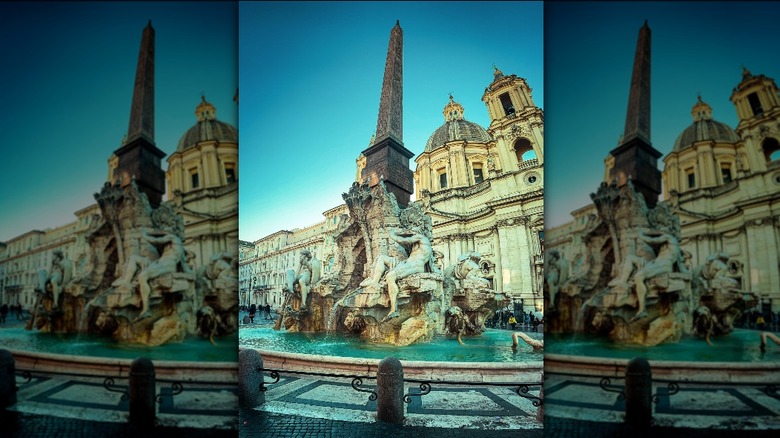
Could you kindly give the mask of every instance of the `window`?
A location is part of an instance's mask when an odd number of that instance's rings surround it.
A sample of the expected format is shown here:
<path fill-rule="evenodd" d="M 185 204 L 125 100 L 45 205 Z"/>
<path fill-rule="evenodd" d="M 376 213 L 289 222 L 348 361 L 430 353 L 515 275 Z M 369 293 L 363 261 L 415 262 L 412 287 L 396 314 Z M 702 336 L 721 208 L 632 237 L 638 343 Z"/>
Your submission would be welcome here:
<path fill-rule="evenodd" d="M 768 162 L 773 161 L 780 160 L 780 143 L 776 139 L 772 138 L 768 138 L 763 141 L 762 147 L 765 157 Z"/>
<path fill-rule="evenodd" d="M 197 171 L 195 170 L 191 170 L 191 185 L 193 189 L 198 188 L 199 186 L 199 175 Z"/>
<path fill-rule="evenodd" d="M 724 184 L 726 184 L 732 181 L 732 177 L 730 169 L 730 166 L 727 164 L 722 164 L 721 167 L 721 172 L 723 183 Z"/>
<path fill-rule="evenodd" d="M 508 93 L 504 93 L 499 96 L 499 98 L 505 114 L 508 115 L 514 114 L 515 110 L 512 104 L 511 99 Z"/>
<path fill-rule="evenodd" d="M 474 180 L 474 184 L 476 184 L 481 183 L 484 179 L 483 175 L 483 171 L 481 163 L 479 164 L 474 164 L 473 166 Z"/>
<path fill-rule="evenodd" d="M 524 138 L 522 138 L 515 141 L 514 148 L 518 164 L 528 160 L 536 158 L 536 156 L 532 146 L 529 140 Z"/>
<path fill-rule="evenodd" d="M 440 172 L 439 170 L 439 178 L 440 188 L 443 189 L 447 188 L 447 174 L 445 171 L 441 170 Z"/>
<path fill-rule="evenodd" d="M 755 92 L 748 95 L 748 101 L 750 105 L 752 111 L 754 115 L 758 116 L 763 114 L 763 110 L 758 96 Z"/>
<path fill-rule="evenodd" d="M 226 183 L 228 184 L 236 182 L 235 170 L 232 166 L 228 168 L 226 165 L 225 171 L 226 179 Z"/>
<path fill-rule="evenodd" d="M 693 170 L 694 169 L 690 169 L 686 170 L 688 184 L 688 188 L 690 189 L 695 188 L 696 184 L 695 174 Z"/>

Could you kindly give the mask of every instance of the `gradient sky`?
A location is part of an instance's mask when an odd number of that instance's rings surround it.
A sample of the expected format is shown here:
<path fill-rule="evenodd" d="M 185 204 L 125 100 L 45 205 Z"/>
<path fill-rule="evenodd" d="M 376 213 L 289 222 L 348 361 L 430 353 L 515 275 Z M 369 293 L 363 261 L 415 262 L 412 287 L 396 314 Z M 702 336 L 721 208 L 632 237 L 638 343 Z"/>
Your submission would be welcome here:
<path fill-rule="evenodd" d="M 528 79 L 536 105 L 543 108 L 542 3 L 399 2 L 283 3 L 240 3 L 239 12 L 240 145 L 239 235 L 242 240 L 254 241 L 279 230 L 308 226 L 324 219 L 321 213 L 343 203 L 341 196 L 355 180 L 355 159 L 368 145 L 376 126 L 385 61 L 391 29 L 399 19 L 404 39 L 404 146 L 419 156 L 429 136 L 444 123 L 442 111 L 450 93 L 464 106 L 465 118 L 486 128 L 490 122 L 481 96 L 493 78 L 493 63 L 506 73 Z"/>
<path fill-rule="evenodd" d="M 1 109 L 3 133 L 2 156 L 0 160 L 0 241 L 5 241 L 31 230 L 60 226 L 75 220 L 74 212 L 94 203 L 93 193 L 98 192 L 107 178 L 108 158 L 119 147 L 128 127 L 134 79 L 142 32 L 150 18 L 156 34 L 155 81 L 155 133 L 157 147 L 169 154 L 174 151 L 179 139 L 196 121 L 194 111 L 202 93 L 217 109 L 217 119 L 237 125 L 237 106 L 232 100 L 237 88 L 237 4 L 183 2 L 161 3 L 3 3 L 0 7 L 0 35 L 4 42 L 0 49 L 0 56 L 4 61 L 0 93 L 3 97 Z"/>
<path fill-rule="evenodd" d="M 570 212 L 590 203 L 589 194 L 595 191 L 603 178 L 604 158 L 616 146 L 624 127 L 631 73 L 638 32 L 646 18 L 652 31 L 651 60 L 651 143 L 665 155 L 670 152 L 678 135 L 693 122 L 690 112 L 699 94 L 712 107 L 714 119 L 736 128 L 736 111 L 729 99 L 733 88 L 741 81 L 741 70 L 743 65 L 753 73 L 780 79 L 780 58 L 777 54 L 780 38 L 777 28 L 780 6 L 775 3 L 734 3 L 718 2 L 674 3 L 670 2 L 646 3 L 573 3 L 551 2 L 545 5 L 545 193 L 545 219 L 547 227 L 560 225 L 571 220 Z"/>

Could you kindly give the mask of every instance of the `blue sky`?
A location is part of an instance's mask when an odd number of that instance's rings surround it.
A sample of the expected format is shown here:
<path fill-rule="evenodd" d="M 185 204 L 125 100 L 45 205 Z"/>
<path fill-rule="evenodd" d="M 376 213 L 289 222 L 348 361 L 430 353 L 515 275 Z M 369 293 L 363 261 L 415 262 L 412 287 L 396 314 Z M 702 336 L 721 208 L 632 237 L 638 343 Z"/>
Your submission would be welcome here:
<path fill-rule="evenodd" d="M 404 33 L 404 146 L 419 156 L 428 138 L 444 121 L 442 111 L 450 93 L 464 106 L 466 119 L 487 127 L 490 122 L 481 95 L 492 80 L 493 63 L 505 73 L 527 78 L 536 104 L 544 108 L 543 84 L 542 3 L 516 2 L 388 2 L 284 3 L 240 3 L 239 10 L 240 147 L 239 235 L 242 240 L 254 241 L 279 230 L 307 226 L 324 219 L 321 213 L 342 203 L 341 194 L 348 190 L 355 178 L 355 159 L 368 145 L 376 126 L 385 60 L 391 27 L 399 20 Z"/>
<path fill-rule="evenodd" d="M 736 112 L 729 99 L 732 90 L 741 80 L 741 70 L 743 65 L 753 73 L 780 79 L 780 59 L 777 55 L 780 39 L 777 27 L 780 5 L 776 3 L 697 2 L 693 3 L 662 2 L 654 3 L 572 3 L 550 2 L 545 5 L 545 192 L 545 218 L 547 227 L 560 225 L 571 219 L 570 212 L 591 203 L 589 196 L 603 179 L 604 159 L 616 145 L 624 127 L 633 59 L 639 29 L 646 18 L 652 31 L 651 62 L 651 139 L 653 146 L 665 155 L 670 152 L 676 137 L 693 122 L 690 112 L 698 93 L 713 109 L 713 118 L 736 128 Z"/>
<path fill-rule="evenodd" d="M 0 95 L 4 96 L 1 109 L 3 132 L 2 158 L 0 162 L 0 211 L 2 215 L 0 241 L 5 241 L 27 231 L 60 226 L 76 219 L 73 213 L 94 203 L 93 193 L 99 191 L 107 177 L 107 159 L 119 147 L 128 126 L 134 78 L 142 31 L 150 18 L 156 34 L 156 103 L 155 126 L 157 147 L 169 154 L 174 151 L 180 137 L 196 122 L 194 111 L 202 94 L 216 106 L 219 119 L 237 126 L 237 108 L 232 99 L 237 88 L 237 5 L 230 3 L 173 2 L 169 3 L 11 3 L 1 2 L 0 7 L 0 35 L 5 42 L 0 48 L 0 55 L 4 61 Z"/>

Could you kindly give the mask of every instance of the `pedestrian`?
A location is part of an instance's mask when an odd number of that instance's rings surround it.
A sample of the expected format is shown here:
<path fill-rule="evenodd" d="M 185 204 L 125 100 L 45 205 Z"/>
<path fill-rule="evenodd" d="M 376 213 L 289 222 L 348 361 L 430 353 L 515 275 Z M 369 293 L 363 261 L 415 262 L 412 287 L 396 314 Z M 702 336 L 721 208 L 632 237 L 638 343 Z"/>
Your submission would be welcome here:
<path fill-rule="evenodd" d="M 271 316 L 271 309 L 270 304 L 267 303 L 265 306 L 265 309 L 266 319 L 272 319 Z"/>
<path fill-rule="evenodd" d="M 5 323 L 7 314 L 8 314 L 9 308 L 7 304 L 2 304 L 2 306 L 0 306 L 0 322 L 4 324 Z"/>
<path fill-rule="evenodd" d="M 257 307 L 255 304 L 251 304 L 249 312 L 250 323 L 254 324 L 254 319 L 257 308 Z"/>
<path fill-rule="evenodd" d="M 514 331 L 516 327 L 517 321 L 513 313 L 510 313 L 510 315 L 508 321 L 509 325 L 511 325 L 511 329 Z"/>
<path fill-rule="evenodd" d="M 765 326 L 765 320 L 762 314 L 758 314 L 757 318 L 756 319 L 756 324 L 759 330 L 763 331 Z"/>

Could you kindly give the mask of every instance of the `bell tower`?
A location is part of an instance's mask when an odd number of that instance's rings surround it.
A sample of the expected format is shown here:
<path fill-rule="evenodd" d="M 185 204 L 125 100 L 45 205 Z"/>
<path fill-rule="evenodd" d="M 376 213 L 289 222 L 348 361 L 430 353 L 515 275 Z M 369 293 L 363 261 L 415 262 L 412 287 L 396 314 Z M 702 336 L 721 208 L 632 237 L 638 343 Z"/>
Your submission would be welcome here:
<path fill-rule="evenodd" d="M 780 98 L 778 94 L 778 87 L 773 79 L 760 74 L 754 76 L 747 68 L 743 67 L 741 82 L 734 88 L 730 99 L 736 109 L 738 120 L 736 131 L 740 137 L 754 143 L 756 147 L 747 147 L 745 157 L 749 162 L 748 168 L 758 171 L 762 171 L 776 165 L 780 160 L 780 135 L 777 131 L 776 124 L 780 119 Z"/>

